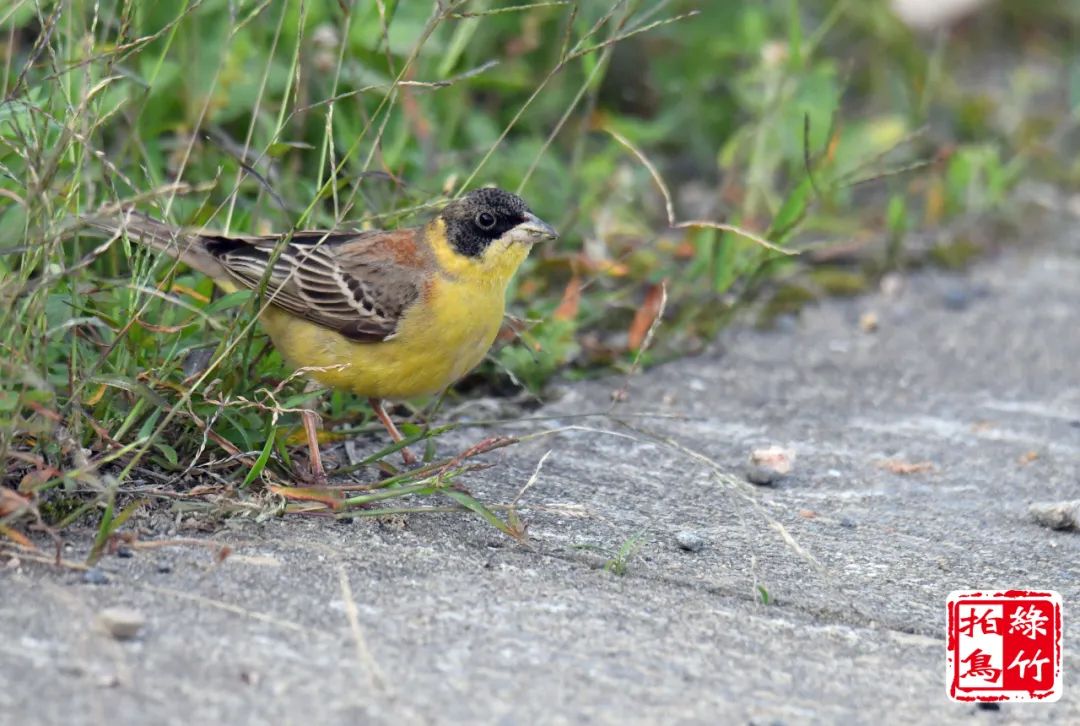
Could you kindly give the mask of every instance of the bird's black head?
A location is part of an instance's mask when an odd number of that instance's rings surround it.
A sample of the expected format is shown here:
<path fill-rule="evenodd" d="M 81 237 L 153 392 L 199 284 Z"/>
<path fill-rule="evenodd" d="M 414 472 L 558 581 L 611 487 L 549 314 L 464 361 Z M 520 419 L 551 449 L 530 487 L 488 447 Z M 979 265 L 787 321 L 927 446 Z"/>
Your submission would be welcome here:
<path fill-rule="evenodd" d="M 484 188 L 472 191 L 447 205 L 439 215 L 445 223 L 448 241 L 458 253 L 467 257 L 480 258 L 492 242 L 508 236 L 511 241 L 529 243 L 544 239 L 552 239 L 556 237 L 554 230 L 531 213 L 524 200 L 513 194 L 497 188 Z"/>

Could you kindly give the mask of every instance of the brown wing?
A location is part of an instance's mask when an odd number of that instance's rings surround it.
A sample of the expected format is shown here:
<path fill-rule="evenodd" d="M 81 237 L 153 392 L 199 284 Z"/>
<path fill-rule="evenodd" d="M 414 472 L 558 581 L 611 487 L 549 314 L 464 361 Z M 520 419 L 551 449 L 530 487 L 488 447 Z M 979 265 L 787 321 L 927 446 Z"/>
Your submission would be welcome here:
<path fill-rule="evenodd" d="M 203 236 L 204 247 L 216 258 L 235 281 L 248 288 L 258 289 L 266 276 L 265 298 L 280 307 L 356 341 L 374 342 L 392 339 L 406 311 L 420 295 L 424 281 L 424 259 L 418 241 L 419 230 L 408 229 L 392 232 L 377 231 L 356 233 L 298 232 L 284 242 L 281 236 L 239 238 L 212 236 Z"/>

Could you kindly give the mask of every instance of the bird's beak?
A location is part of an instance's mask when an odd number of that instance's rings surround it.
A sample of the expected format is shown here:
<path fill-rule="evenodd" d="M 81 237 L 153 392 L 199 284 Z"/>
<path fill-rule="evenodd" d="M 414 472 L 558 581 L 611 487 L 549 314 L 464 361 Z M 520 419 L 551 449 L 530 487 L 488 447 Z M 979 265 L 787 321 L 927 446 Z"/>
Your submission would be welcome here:
<path fill-rule="evenodd" d="M 558 235 L 554 228 L 531 213 L 527 213 L 524 221 L 512 229 L 510 233 L 512 241 L 528 244 L 557 239 Z"/>

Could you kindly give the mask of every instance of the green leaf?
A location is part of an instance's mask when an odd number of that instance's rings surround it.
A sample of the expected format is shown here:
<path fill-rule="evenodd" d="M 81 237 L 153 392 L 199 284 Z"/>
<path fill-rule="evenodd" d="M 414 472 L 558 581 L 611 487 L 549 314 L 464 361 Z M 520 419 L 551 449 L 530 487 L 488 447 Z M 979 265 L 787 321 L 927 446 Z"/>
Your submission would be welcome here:
<path fill-rule="evenodd" d="M 442 55 L 442 60 L 437 70 L 438 78 L 444 78 L 449 76 L 468 47 L 480 24 L 478 18 L 470 18 L 458 22 L 457 26 L 446 49 Z M 488 1 L 483 1 L 471 3 L 470 11 L 481 12 L 487 9 Z"/>
<path fill-rule="evenodd" d="M 788 23 L 788 35 L 789 57 L 792 67 L 797 69 L 802 66 L 802 45 L 803 33 L 801 19 L 800 5 L 799 0 L 789 0 L 789 6 L 787 15 Z"/>
<path fill-rule="evenodd" d="M 797 187 L 788 194 L 776 215 L 766 235 L 767 238 L 776 243 L 781 243 L 792 234 L 806 216 L 813 188 L 810 180 L 807 176 Z"/>
<path fill-rule="evenodd" d="M 216 313 L 242 306 L 249 301 L 254 294 L 252 290 L 245 289 L 228 293 L 213 301 L 205 307 L 206 314 Z"/>
<path fill-rule="evenodd" d="M 90 377 L 91 382 L 125 390 L 138 396 L 153 405 L 162 409 L 169 409 L 169 404 L 165 399 L 143 383 L 119 375 L 99 375 Z"/>
<path fill-rule="evenodd" d="M 1080 109 L 1080 57 L 1076 57 L 1070 65 L 1069 76 L 1069 100 L 1070 108 L 1074 116 Z"/>
<path fill-rule="evenodd" d="M 894 234 L 901 234 L 907 229 L 907 205 L 905 196 L 901 194 L 894 194 L 890 199 L 886 216 L 886 224 L 889 231 Z"/>
<path fill-rule="evenodd" d="M 270 145 L 267 150 L 267 155 L 273 158 L 279 158 L 291 151 L 297 149 L 310 150 L 316 148 L 312 145 L 305 142 L 277 142 Z"/>
<path fill-rule="evenodd" d="M 241 489 L 248 487 L 261 473 L 264 469 L 274 449 L 276 438 L 276 429 L 271 425 L 264 445 L 262 451 L 245 477 L 241 485 Z"/>
<path fill-rule="evenodd" d="M 169 463 L 174 466 L 178 466 L 179 462 L 179 458 L 175 448 L 168 444 L 155 440 L 154 445 L 157 450 L 160 451 Z"/>
<path fill-rule="evenodd" d="M 509 536 L 515 539 L 520 539 L 520 534 L 515 532 L 504 522 L 490 510 L 474 498 L 466 493 L 459 490 L 448 489 L 442 492 L 450 498 L 462 506 L 478 515 L 490 524 Z"/>

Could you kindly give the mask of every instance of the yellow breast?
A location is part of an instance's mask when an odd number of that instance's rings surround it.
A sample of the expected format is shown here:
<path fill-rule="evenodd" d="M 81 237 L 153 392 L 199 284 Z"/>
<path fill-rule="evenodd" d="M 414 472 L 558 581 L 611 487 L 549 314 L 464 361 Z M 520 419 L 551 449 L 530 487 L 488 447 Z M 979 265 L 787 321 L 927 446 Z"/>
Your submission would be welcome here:
<path fill-rule="evenodd" d="M 294 367 L 307 369 L 308 375 L 328 387 L 349 390 L 361 396 L 397 400 L 436 393 L 465 375 L 484 359 L 502 324 L 508 282 L 529 251 L 526 245 L 515 244 L 489 249 L 480 260 L 465 258 L 447 247 L 437 221 L 427 236 L 438 262 L 420 299 L 408 309 L 394 336 L 382 342 L 360 343 L 274 307 L 266 309 L 261 319 L 276 347 Z"/>

